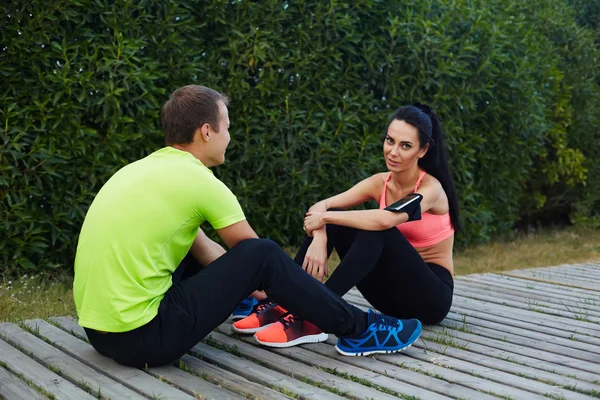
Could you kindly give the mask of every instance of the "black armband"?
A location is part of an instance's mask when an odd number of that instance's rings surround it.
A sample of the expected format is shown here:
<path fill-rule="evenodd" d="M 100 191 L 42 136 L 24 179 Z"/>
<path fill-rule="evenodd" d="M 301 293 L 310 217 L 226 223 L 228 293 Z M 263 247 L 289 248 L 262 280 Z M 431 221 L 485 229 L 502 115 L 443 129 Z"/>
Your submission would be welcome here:
<path fill-rule="evenodd" d="M 408 195 L 389 206 L 383 209 L 385 210 L 395 212 L 403 212 L 407 213 L 409 218 L 407 222 L 421 219 L 421 209 L 420 204 L 423 197 L 420 193 L 413 193 Z"/>

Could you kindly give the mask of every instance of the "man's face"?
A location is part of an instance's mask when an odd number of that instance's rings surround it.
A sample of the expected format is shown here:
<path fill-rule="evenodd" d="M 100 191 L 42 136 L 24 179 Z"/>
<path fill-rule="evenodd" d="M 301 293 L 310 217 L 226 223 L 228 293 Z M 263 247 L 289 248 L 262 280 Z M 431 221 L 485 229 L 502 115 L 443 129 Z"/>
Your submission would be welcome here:
<path fill-rule="evenodd" d="M 209 127 L 211 135 L 210 144 L 210 160 L 213 165 L 211 166 L 222 165 L 225 161 L 225 154 L 227 147 L 230 142 L 230 136 L 229 131 L 230 123 L 227 108 L 223 102 L 219 102 L 219 121 L 218 132 Z"/>

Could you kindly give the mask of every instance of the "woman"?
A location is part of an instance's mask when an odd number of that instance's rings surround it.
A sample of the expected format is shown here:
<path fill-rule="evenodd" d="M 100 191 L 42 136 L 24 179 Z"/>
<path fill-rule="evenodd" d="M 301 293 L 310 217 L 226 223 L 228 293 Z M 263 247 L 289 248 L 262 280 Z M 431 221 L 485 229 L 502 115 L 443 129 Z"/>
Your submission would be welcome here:
<path fill-rule="evenodd" d="M 458 203 L 451 175 L 440 122 L 435 113 L 427 106 L 418 103 L 399 108 L 391 117 L 384 139 L 383 153 L 388 172 L 376 174 L 360 182 L 347 191 L 317 203 L 309 209 L 304 222 L 304 228 L 309 236 L 294 260 L 314 277 L 321 280 L 327 273 L 327 259 L 334 247 L 342 260 L 325 285 L 341 297 L 355 285 L 366 300 L 383 313 L 400 318 L 416 318 L 427 324 L 436 324 L 444 319 L 451 307 L 453 291 L 453 253 L 454 233 L 460 229 Z M 326 340 L 327 336 L 311 323 L 299 320 L 272 302 L 266 301 L 258 305 L 254 313 L 234 324 L 233 330 L 243 333 L 256 333 L 255 338 L 262 344 L 280 347 Z M 415 191 L 422 196 L 419 213 L 413 221 L 406 212 L 393 213 L 384 209 Z M 378 210 L 332 211 L 352 207 L 370 200 L 378 201 Z"/>

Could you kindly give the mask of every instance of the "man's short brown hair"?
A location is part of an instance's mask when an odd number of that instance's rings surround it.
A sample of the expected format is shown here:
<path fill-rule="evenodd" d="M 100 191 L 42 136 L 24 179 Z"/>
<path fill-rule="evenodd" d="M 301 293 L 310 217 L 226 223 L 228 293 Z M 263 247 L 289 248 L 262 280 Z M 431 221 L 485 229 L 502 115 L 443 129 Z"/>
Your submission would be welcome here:
<path fill-rule="evenodd" d="M 207 122 L 212 129 L 218 132 L 219 126 L 219 103 L 220 101 L 227 105 L 229 99 L 224 95 L 208 87 L 197 85 L 190 85 L 179 88 L 171 94 L 170 98 L 163 106 L 161 112 L 161 121 L 166 145 L 181 144 L 192 143 L 195 130 Z"/>

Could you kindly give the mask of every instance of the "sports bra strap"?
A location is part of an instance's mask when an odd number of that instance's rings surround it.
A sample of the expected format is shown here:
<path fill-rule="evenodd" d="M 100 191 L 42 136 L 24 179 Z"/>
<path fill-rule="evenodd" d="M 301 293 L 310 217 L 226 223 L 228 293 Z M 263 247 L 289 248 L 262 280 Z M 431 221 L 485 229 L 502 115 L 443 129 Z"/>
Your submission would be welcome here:
<path fill-rule="evenodd" d="M 415 193 L 418 189 L 418 187 L 419 187 L 422 180 L 426 173 L 426 171 L 422 170 L 424 171 L 421 171 L 420 175 L 416 183 L 414 191 Z"/>

